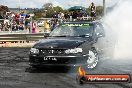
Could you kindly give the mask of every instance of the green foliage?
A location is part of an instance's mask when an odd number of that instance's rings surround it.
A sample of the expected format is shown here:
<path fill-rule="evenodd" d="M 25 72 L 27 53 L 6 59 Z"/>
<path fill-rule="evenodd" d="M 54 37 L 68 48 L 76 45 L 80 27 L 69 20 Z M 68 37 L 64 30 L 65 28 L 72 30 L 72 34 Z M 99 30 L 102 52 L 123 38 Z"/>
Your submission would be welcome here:
<path fill-rule="evenodd" d="M 102 16 L 103 14 L 103 6 L 97 6 L 96 8 L 96 12 L 97 16 Z"/>
<path fill-rule="evenodd" d="M 33 18 L 33 19 L 37 19 L 43 17 L 43 13 L 42 9 L 38 9 L 40 10 L 35 10 L 34 13 L 35 14 Z"/>
<path fill-rule="evenodd" d="M 57 12 L 63 12 L 63 9 L 61 7 L 57 6 L 52 8 L 54 9 L 53 10 Z"/>
<path fill-rule="evenodd" d="M 45 10 L 47 10 L 53 7 L 53 4 L 51 3 L 46 3 L 41 7 Z"/>
<path fill-rule="evenodd" d="M 1 18 L 2 18 L 7 14 L 5 13 L 10 11 L 8 7 L 3 5 L 0 5 L 0 14 Z"/>
<path fill-rule="evenodd" d="M 60 7 L 58 6 L 55 7 L 51 8 L 47 10 L 46 15 L 46 17 L 52 17 L 52 16 L 56 10 L 57 13 L 65 11 Z"/>
<path fill-rule="evenodd" d="M 89 16 L 90 14 L 90 8 L 86 8 L 86 12 Z"/>

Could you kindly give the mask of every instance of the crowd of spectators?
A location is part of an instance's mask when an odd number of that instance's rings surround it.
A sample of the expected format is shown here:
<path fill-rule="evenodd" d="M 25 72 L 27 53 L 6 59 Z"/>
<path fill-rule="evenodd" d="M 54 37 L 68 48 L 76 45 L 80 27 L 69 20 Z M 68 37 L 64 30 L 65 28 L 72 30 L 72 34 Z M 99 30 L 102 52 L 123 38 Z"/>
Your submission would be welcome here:
<path fill-rule="evenodd" d="M 28 30 L 30 33 L 30 30 L 33 34 L 34 33 L 36 32 L 37 24 L 35 21 L 31 20 L 31 16 L 28 14 L 27 14 L 23 11 L 19 12 L 21 13 L 7 12 L 5 17 L 2 18 L 2 16 L 0 16 L 0 19 L 4 19 L 3 22 L 0 20 L 0 31 L 15 31 Z M 79 10 L 71 11 L 63 13 L 64 12 L 58 12 L 54 11 L 54 15 L 53 13 L 51 18 L 53 19 L 50 19 L 50 23 L 48 20 L 44 20 L 43 27 L 44 32 L 48 32 L 51 31 L 56 28 L 56 26 L 62 22 L 67 21 L 84 20 L 81 18 L 86 17 L 90 17 L 88 16 L 92 17 L 92 20 L 95 20 L 96 14 L 96 8 L 94 4 L 95 3 L 91 3 L 90 7 L 89 5 L 90 10 L 90 14 L 88 14 L 87 15 L 86 10 Z"/>
<path fill-rule="evenodd" d="M 25 13 L 24 12 L 24 11 L 19 12 L 21 13 L 7 12 L 6 13 L 5 17 L 2 17 L 1 15 L 1 22 L 0 20 L 1 24 L 0 22 L 1 26 L 0 24 L 1 28 L 0 27 L 1 30 L 0 31 L 11 31 L 26 30 L 30 30 L 30 26 L 34 24 L 29 23 L 31 22 L 30 15 Z"/>

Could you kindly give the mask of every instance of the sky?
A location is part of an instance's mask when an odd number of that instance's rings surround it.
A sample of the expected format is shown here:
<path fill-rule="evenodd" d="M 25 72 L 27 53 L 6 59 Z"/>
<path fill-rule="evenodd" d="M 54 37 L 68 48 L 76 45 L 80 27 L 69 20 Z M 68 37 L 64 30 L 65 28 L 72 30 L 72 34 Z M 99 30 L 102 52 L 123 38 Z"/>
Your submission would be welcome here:
<path fill-rule="evenodd" d="M 102 5 L 103 4 L 103 0 L 0 0 L 0 4 L 5 5 L 9 7 L 19 7 L 20 6 L 22 8 L 41 8 L 43 4 L 51 2 L 49 3 L 53 3 L 54 6 L 60 6 L 65 9 L 67 9 L 68 8 L 76 5 L 77 7 L 77 5 L 87 7 L 89 7 L 90 3 L 93 2 L 96 4 L 94 5 Z M 106 0 L 106 6 L 109 7 L 113 5 L 115 5 L 113 4 L 117 2 L 120 0 Z"/>

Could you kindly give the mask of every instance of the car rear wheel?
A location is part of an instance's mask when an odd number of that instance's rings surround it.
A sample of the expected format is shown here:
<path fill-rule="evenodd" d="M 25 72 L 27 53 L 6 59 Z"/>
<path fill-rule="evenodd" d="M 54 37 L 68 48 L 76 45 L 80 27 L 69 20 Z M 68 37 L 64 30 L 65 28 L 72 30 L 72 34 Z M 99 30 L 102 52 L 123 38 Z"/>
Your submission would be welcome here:
<path fill-rule="evenodd" d="M 92 68 L 96 67 L 97 63 L 98 65 L 98 61 L 99 59 L 98 54 L 95 48 L 93 46 L 90 51 L 89 49 L 87 60 L 86 63 L 87 64 L 87 68 Z"/>

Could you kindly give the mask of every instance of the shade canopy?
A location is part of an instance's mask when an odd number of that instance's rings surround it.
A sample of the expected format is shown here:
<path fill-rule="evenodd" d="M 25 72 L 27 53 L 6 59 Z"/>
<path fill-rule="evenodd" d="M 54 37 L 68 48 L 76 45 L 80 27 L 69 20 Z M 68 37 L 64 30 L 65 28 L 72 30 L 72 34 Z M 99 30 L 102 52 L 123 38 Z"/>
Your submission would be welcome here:
<path fill-rule="evenodd" d="M 71 11 L 82 10 L 86 10 L 86 8 L 81 6 L 75 6 L 71 7 L 67 10 Z"/>

